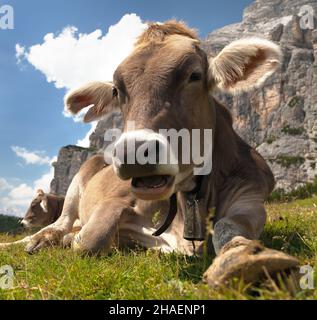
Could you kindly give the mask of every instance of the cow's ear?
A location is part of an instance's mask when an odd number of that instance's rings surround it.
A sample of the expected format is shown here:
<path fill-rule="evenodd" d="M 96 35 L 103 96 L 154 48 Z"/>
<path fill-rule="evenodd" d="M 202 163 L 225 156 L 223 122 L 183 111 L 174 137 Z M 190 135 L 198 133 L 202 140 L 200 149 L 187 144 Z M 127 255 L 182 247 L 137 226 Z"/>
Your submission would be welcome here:
<path fill-rule="evenodd" d="M 222 90 L 233 93 L 241 91 L 245 91 L 261 85 L 278 67 L 282 59 L 282 55 L 280 47 L 272 42 L 264 39 L 256 38 L 247 38 L 245 39 L 237 40 L 228 45 L 214 58 L 210 58 L 209 65 L 209 82 L 211 87 L 216 86 Z"/>
<path fill-rule="evenodd" d="M 37 191 L 37 195 L 40 196 L 44 196 L 45 193 L 44 192 L 42 189 L 38 189 Z"/>
<path fill-rule="evenodd" d="M 110 112 L 118 107 L 118 103 L 117 92 L 112 83 L 106 82 L 91 82 L 84 86 L 70 92 L 66 95 L 64 99 L 65 105 L 65 109 L 73 114 L 77 114 L 81 110 L 86 107 L 91 106 L 88 110 L 84 117 L 84 122 L 90 122 L 98 119 L 109 112 Z"/>

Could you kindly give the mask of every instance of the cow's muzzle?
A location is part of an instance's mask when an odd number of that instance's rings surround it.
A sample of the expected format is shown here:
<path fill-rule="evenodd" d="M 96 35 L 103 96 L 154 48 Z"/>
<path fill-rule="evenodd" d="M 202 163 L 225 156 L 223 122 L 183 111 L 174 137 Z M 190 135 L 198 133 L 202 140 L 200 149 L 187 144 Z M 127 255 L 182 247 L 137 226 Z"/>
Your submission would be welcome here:
<path fill-rule="evenodd" d="M 24 219 L 23 219 L 19 221 L 20 225 L 25 228 L 30 228 L 30 222 L 28 220 Z"/>
<path fill-rule="evenodd" d="M 113 156 L 113 163 L 116 174 L 123 180 L 131 179 L 131 191 L 139 198 L 145 200 L 156 200 L 169 198 L 174 191 L 175 181 L 175 177 L 179 171 L 178 165 L 171 151 L 168 143 L 164 137 L 155 133 L 150 133 L 145 130 L 139 130 L 123 134 L 116 144 Z"/>

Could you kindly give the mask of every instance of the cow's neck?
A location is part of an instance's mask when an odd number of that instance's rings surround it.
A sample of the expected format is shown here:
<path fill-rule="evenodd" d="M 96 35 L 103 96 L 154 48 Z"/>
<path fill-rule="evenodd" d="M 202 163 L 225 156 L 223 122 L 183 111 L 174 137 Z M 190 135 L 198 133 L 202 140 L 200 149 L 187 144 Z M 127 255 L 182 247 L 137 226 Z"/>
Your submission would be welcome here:
<path fill-rule="evenodd" d="M 63 206 L 63 199 L 58 197 L 54 195 L 48 194 L 47 197 L 47 202 L 48 208 L 50 208 L 51 221 L 53 222 L 57 220 L 61 214 Z"/>
<path fill-rule="evenodd" d="M 235 132 L 232 127 L 232 118 L 229 110 L 214 99 L 215 108 L 216 116 L 216 121 L 214 137 L 213 150 L 213 159 L 212 174 L 215 186 L 217 190 L 222 185 L 224 181 L 229 175 L 237 164 L 238 160 L 238 138 Z"/>
<path fill-rule="evenodd" d="M 200 207 L 197 210 L 201 216 L 201 222 L 209 214 L 210 209 L 217 206 L 218 191 L 221 189 L 227 178 L 234 169 L 238 162 L 238 141 L 237 136 L 232 127 L 232 120 L 230 112 L 216 100 L 212 96 L 210 99 L 210 106 L 213 110 L 212 113 L 213 141 L 212 166 L 212 170 L 209 175 L 192 177 L 195 182 L 195 187 L 189 192 L 181 192 L 183 212 L 188 211 L 185 207 L 184 203 L 189 202 L 198 201 Z"/>
<path fill-rule="evenodd" d="M 178 191 L 178 208 L 182 213 L 184 220 L 184 238 L 188 240 L 203 240 L 205 233 L 205 222 L 210 209 L 217 206 L 217 195 L 219 190 L 233 169 L 237 162 L 238 156 L 238 152 L 237 136 L 232 127 L 232 120 L 230 112 L 211 96 L 209 106 L 213 109 L 212 112 L 213 143 L 212 164 L 212 170 L 209 175 L 201 176 L 193 176 L 189 178 L 192 183 L 192 190 L 182 191 Z M 174 195 L 170 200 L 170 209 L 163 224 L 153 235 L 160 235 L 170 225 L 174 218 L 177 210 Z"/>

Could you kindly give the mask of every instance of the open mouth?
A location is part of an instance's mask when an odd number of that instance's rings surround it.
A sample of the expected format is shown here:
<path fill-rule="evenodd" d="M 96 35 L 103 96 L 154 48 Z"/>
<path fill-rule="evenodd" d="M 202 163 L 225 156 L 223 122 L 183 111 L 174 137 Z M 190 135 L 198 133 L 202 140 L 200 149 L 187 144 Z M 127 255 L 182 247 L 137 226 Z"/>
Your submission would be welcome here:
<path fill-rule="evenodd" d="M 151 200 L 162 199 L 169 196 L 174 183 L 175 177 L 168 175 L 155 175 L 151 176 L 132 178 L 131 187 L 131 191 L 139 198 L 145 200 Z"/>

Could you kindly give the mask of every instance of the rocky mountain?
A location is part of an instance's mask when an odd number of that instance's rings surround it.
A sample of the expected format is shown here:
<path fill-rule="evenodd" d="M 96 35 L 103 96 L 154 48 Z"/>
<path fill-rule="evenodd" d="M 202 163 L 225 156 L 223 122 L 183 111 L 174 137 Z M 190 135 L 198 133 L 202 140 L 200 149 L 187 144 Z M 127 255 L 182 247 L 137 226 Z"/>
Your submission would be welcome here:
<path fill-rule="evenodd" d="M 93 149 L 84 148 L 72 145 L 68 145 L 60 149 L 58 156 L 57 161 L 53 163 L 54 171 L 54 177 L 51 183 L 50 188 L 51 188 L 50 192 L 56 194 L 65 194 L 74 176 L 80 168 L 81 164 L 85 162 L 90 157 L 95 153 Z"/>
<path fill-rule="evenodd" d="M 306 182 L 312 181 L 317 173 L 317 0 L 257 0 L 244 10 L 243 22 L 226 26 L 210 33 L 202 44 L 204 48 L 211 56 L 217 54 L 227 43 L 240 38 L 254 36 L 263 37 L 279 43 L 284 53 L 284 60 L 281 67 L 265 84 L 262 88 L 233 97 L 226 94 L 216 93 L 217 98 L 226 104 L 230 109 L 233 116 L 235 129 L 246 141 L 256 148 L 268 162 L 272 169 L 276 179 L 278 188 L 289 189 L 294 188 Z M 90 138 L 91 148 L 86 150 L 71 146 L 62 148 L 55 166 L 55 176 L 52 182 L 52 192 L 64 194 L 72 177 L 80 167 L 81 163 L 104 146 L 103 135 L 106 129 L 121 126 L 121 114 L 114 113 L 99 122 L 95 131 Z"/>
<path fill-rule="evenodd" d="M 288 189 L 296 187 L 301 184 L 313 180 L 317 172 L 316 162 L 317 158 L 317 25 L 316 21 L 317 9 L 317 0 L 258 0 L 245 9 L 242 22 L 224 27 L 209 34 L 204 44 L 204 48 L 211 54 L 215 54 L 230 41 L 243 37 L 258 36 L 273 40 L 281 45 L 284 55 L 284 60 L 281 68 L 265 84 L 262 88 L 234 97 L 219 94 L 218 98 L 223 101 L 231 110 L 234 120 L 234 127 L 241 136 L 258 150 L 270 165 L 277 180 L 277 187 Z M 311 26 L 301 14 L 302 11 L 305 16 L 305 8 L 310 9 L 315 15 L 313 19 L 314 29 L 310 29 Z"/>

